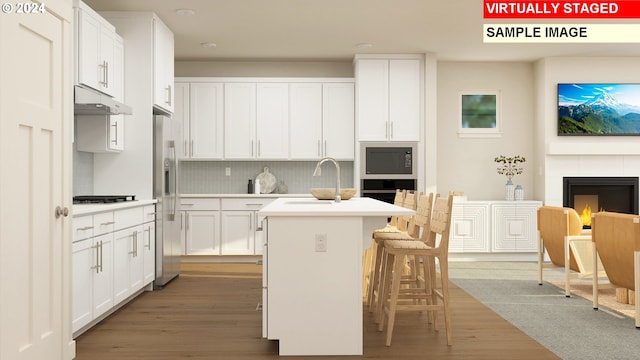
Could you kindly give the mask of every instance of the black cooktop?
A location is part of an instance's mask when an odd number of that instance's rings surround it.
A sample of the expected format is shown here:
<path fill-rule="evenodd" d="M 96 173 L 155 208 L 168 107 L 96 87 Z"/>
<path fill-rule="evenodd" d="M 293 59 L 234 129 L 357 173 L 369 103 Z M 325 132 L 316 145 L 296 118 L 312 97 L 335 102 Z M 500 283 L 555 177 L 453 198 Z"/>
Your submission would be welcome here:
<path fill-rule="evenodd" d="M 73 204 L 90 204 L 113 203 L 129 201 L 135 201 L 135 195 L 84 195 L 82 196 L 73 196 Z"/>

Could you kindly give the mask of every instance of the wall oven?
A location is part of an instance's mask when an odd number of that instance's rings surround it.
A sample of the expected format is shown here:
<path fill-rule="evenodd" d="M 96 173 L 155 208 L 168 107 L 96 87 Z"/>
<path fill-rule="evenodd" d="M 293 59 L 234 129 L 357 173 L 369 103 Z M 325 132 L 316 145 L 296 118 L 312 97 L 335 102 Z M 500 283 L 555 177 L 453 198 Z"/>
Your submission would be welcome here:
<path fill-rule="evenodd" d="M 390 143 L 362 142 L 360 149 L 360 160 L 361 196 L 373 198 L 387 202 L 393 203 L 396 189 L 416 190 L 417 182 L 417 158 L 416 143 Z"/>

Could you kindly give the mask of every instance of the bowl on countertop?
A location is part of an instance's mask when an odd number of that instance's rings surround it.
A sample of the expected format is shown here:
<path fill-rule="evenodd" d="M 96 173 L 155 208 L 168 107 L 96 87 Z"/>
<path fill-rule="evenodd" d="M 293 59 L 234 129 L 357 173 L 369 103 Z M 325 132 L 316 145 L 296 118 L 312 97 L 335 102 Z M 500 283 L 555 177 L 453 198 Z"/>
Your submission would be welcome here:
<path fill-rule="evenodd" d="M 320 200 L 335 200 L 335 188 L 312 188 L 310 192 L 316 198 Z M 340 191 L 340 196 L 342 200 L 347 200 L 354 196 L 356 192 L 355 188 L 341 188 Z"/>

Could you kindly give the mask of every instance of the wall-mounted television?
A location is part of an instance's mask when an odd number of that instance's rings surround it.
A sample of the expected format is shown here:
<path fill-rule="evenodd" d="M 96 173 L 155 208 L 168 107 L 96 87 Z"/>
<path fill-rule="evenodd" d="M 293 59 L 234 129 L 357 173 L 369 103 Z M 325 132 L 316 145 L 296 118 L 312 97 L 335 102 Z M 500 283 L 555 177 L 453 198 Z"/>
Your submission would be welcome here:
<path fill-rule="evenodd" d="M 640 84 L 592 83 L 567 83 L 558 85 L 558 136 L 605 136 L 640 135 Z"/>

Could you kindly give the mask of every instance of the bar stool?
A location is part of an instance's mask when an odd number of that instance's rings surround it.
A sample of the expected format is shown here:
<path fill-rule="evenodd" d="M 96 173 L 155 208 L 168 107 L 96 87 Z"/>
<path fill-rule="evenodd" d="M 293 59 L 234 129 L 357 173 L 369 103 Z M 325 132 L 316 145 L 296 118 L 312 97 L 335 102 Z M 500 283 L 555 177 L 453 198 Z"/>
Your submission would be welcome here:
<path fill-rule="evenodd" d="M 437 198 L 434 203 L 429 228 L 423 229 L 419 241 L 389 240 L 383 242 L 385 262 L 385 271 L 382 275 L 382 284 L 379 299 L 383 299 L 378 306 L 380 312 L 379 331 L 384 329 L 385 318 L 388 317 L 386 345 L 390 346 L 397 311 L 402 310 L 434 312 L 434 326 L 438 331 L 437 311 L 443 311 L 448 345 L 452 345 L 451 325 L 449 303 L 448 270 L 448 248 L 453 198 L 450 194 L 447 198 Z M 399 304 L 400 290 L 405 256 L 414 256 L 422 259 L 425 282 L 424 287 L 409 289 L 403 293 L 403 298 L 418 299 L 425 299 L 426 303 Z M 437 274 L 435 265 L 436 259 L 439 264 L 439 270 Z M 436 286 L 438 277 L 440 281 L 440 286 Z"/>

